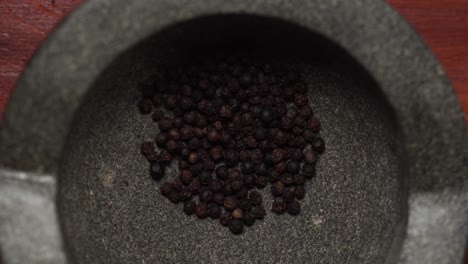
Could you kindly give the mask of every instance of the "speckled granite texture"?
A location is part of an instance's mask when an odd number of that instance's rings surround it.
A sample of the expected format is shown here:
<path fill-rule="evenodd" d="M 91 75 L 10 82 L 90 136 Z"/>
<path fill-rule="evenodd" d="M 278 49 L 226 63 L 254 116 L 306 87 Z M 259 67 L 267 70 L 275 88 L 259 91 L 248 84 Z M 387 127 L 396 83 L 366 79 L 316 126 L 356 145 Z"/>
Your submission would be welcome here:
<path fill-rule="evenodd" d="M 58 175 L 57 210 L 69 261 L 73 263 L 117 263 L 191 261 L 218 262 L 232 261 L 336 263 L 456 263 L 461 260 L 467 233 L 468 205 L 466 195 L 468 187 L 466 156 L 466 130 L 462 114 L 452 90 L 437 62 L 418 37 L 384 2 L 372 0 L 345 1 L 313 0 L 192 1 L 186 0 L 97 0 L 89 1 L 75 11 L 47 40 L 28 66 L 13 95 L 0 130 L 0 163 L 3 167 L 26 173 Z M 154 65 L 184 63 L 184 58 L 204 48 L 211 52 L 220 42 L 261 46 L 263 52 L 276 52 L 286 56 L 298 55 L 305 62 L 303 69 L 312 94 L 313 108 L 323 121 L 323 134 L 328 147 L 318 166 L 318 177 L 309 184 L 303 213 L 298 217 L 269 217 L 240 236 L 233 236 L 217 223 L 187 218 L 158 194 L 157 184 L 148 179 L 144 161 L 138 151 L 138 144 L 154 131 L 151 121 L 138 115 L 135 106 L 138 96 L 134 85 L 154 72 Z M 30 254 L 25 246 L 17 252 Z M 173 26 L 185 21 L 185 27 Z"/>
<path fill-rule="evenodd" d="M 322 135 L 328 143 L 326 152 L 318 163 L 318 177 L 307 185 L 308 193 L 304 202 L 302 215 L 296 217 L 268 215 L 265 220 L 255 225 L 240 236 L 234 236 L 228 230 L 212 220 L 199 221 L 195 216 L 188 217 L 159 193 L 158 186 L 148 175 L 148 163 L 139 152 L 139 144 L 154 134 L 155 126 L 150 117 L 139 115 L 136 106 L 138 92 L 128 87 L 135 87 L 141 73 L 137 65 L 132 73 L 114 72 L 108 75 L 110 79 L 98 80 L 95 89 L 103 91 L 91 94 L 88 104 L 83 105 L 83 111 L 74 124 L 64 160 L 65 165 L 61 172 L 59 202 L 64 234 L 72 257 L 79 263 L 114 263 L 118 262 L 137 263 L 208 261 L 233 263 L 256 262 L 288 262 L 311 263 L 318 261 L 333 263 L 382 263 L 391 242 L 392 231 L 398 221 L 404 221 L 401 202 L 398 198 L 398 162 L 395 153 L 395 138 L 390 132 L 394 130 L 383 122 L 387 117 L 379 106 L 382 102 L 375 98 L 359 85 L 335 70 L 317 66 L 308 68 L 307 80 L 315 112 L 323 124 Z M 268 193 L 266 207 L 271 208 L 271 197 Z"/>

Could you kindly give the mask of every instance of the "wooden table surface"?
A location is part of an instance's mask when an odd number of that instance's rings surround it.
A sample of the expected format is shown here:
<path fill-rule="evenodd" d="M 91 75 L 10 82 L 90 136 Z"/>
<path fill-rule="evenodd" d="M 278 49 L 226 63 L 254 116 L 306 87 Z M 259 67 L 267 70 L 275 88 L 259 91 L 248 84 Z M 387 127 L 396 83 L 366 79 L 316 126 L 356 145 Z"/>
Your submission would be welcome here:
<path fill-rule="evenodd" d="M 422 37 L 433 51 L 445 70 L 457 94 L 465 114 L 465 120 L 468 125 L 468 0 L 386 0 L 389 4 L 399 12 L 416 30 Z M 83 0 L 0 0 L 0 121 L 6 103 L 18 77 L 31 56 L 40 43 L 60 20 Z"/>

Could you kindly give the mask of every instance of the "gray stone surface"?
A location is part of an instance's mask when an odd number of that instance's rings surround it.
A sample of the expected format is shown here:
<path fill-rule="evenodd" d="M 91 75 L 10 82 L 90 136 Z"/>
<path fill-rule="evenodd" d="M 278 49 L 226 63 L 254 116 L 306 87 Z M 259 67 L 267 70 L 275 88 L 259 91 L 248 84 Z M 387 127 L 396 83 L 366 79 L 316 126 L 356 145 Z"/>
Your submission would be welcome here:
<path fill-rule="evenodd" d="M 142 64 L 135 66 L 133 70 L 125 70 L 126 60 L 119 60 L 96 84 L 94 90 L 74 124 L 60 172 L 59 210 L 65 239 L 71 257 L 78 263 L 102 263 L 213 262 L 242 263 L 246 262 L 349 263 L 382 263 L 392 242 L 393 230 L 398 221 L 403 221 L 403 200 L 398 197 L 398 162 L 394 150 L 395 140 L 392 126 L 382 121 L 388 118 L 380 106 L 381 102 L 364 88 L 338 71 L 321 65 L 306 70 L 312 104 L 323 125 L 323 136 L 328 143 L 326 152 L 320 159 L 317 178 L 307 186 L 309 192 L 303 204 L 303 214 L 297 217 L 268 215 L 266 219 L 257 223 L 240 236 L 233 235 L 216 221 L 210 220 L 199 221 L 195 216 L 188 217 L 159 193 L 157 184 L 148 175 L 148 163 L 139 152 L 140 142 L 152 139 L 156 128 L 150 117 L 139 115 L 136 106 L 138 93 L 134 88 L 144 75 Z M 271 196 L 267 195 L 266 208 L 271 208 Z M 169 177 L 175 177 L 172 170 Z"/>
<path fill-rule="evenodd" d="M 468 186 L 466 127 L 455 96 L 436 60 L 415 33 L 383 1 L 365 0 L 353 1 L 305 0 L 235 1 L 143 0 L 139 1 L 97 0 L 82 4 L 49 38 L 28 66 L 13 95 L 0 130 L 0 164 L 6 168 L 59 175 L 59 213 L 70 262 L 87 263 L 187 260 L 196 252 L 201 261 L 219 261 L 227 251 L 238 260 L 295 260 L 308 260 L 315 263 L 417 263 L 415 256 L 424 254 L 429 264 L 445 258 L 449 264 L 460 261 L 463 238 L 446 236 L 458 229 L 460 237 L 466 237 L 466 213 L 462 209 Z M 164 61 L 181 63 L 181 57 L 191 53 L 190 46 L 232 39 L 242 34 L 256 37 L 273 50 L 302 55 L 318 55 L 335 61 L 341 51 L 331 43 L 339 44 L 356 62 L 343 63 L 340 69 L 320 64 L 304 67 L 313 95 L 314 108 L 324 122 L 323 135 L 327 143 L 327 151 L 319 163 L 319 176 L 310 184 L 304 212 L 300 217 L 270 217 L 241 236 L 233 237 L 216 223 L 186 218 L 156 192 L 157 184 L 147 180 L 144 163 L 137 150 L 138 145 L 152 130 L 151 123 L 135 113 L 136 96 L 134 84 L 154 69 L 148 65 Z M 239 16 L 230 22 L 213 17 L 193 28 L 195 21 L 144 42 L 142 40 L 174 24 L 201 16 L 228 14 L 254 14 L 257 18 Z M 436 246 L 457 243 L 450 251 L 434 250 Z M 331 41 L 309 36 L 308 30 L 319 33 Z M 439 209 L 445 205 L 449 213 L 441 218 Z M 428 238 L 439 238 L 441 243 L 427 244 Z M 263 15 L 281 20 L 259 19 Z M 290 25 L 301 25 L 305 30 L 300 30 Z M 139 42 L 137 50 L 128 50 Z M 376 94 L 381 91 L 384 101 Z M 212 244 L 215 250 L 206 250 Z M 126 188 L 124 179 L 131 184 Z"/>
<path fill-rule="evenodd" d="M 1 257 L 5 258 L 6 264 L 20 264 L 27 263 L 50 264 L 56 264 L 65 263 L 65 254 L 62 247 L 61 238 L 59 231 L 56 211 L 56 207 L 54 203 L 56 183 L 55 177 L 48 175 L 34 175 L 22 172 L 3 170 L 0 173 L 0 247 Z"/>

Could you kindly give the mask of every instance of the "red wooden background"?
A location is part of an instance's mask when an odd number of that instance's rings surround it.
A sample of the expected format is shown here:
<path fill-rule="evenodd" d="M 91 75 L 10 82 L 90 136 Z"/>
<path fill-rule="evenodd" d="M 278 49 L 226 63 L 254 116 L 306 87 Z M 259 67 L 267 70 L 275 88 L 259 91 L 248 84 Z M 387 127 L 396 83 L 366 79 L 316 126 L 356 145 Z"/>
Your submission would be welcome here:
<path fill-rule="evenodd" d="M 387 2 L 399 12 L 416 30 L 423 38 L 433 51 L 445 70 L 457 94 L 465 114 L 465 119 L 468 125 L 468 0 L 387 0 Z M 0 121 L 7 100 L 19 75 L 36 48 L 59 21 L 83 0 L 0 0 Z"/>

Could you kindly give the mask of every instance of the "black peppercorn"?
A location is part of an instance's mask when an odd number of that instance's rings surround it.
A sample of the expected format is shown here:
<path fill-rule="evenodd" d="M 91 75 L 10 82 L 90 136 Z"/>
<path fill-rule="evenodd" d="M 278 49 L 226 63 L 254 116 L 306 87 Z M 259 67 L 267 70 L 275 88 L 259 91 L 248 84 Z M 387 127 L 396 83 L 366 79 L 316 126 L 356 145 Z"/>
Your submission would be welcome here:
<path fill-rule="evenodd" d="M 195 111 L 192 111 L 185 113 L 183 117 L 185 123 L 190 125 L 194 125 L 196 121 L 197 117 L 197 113 Z"/>
<path fill-rule="evenodd" d="M 208 124 L 208 120 L 203 116 L 199 115 L 195 122 L 195 125 L 200 128 L 203 128 L 207 126 Z"/>
<path fill-rule="evenodd" d="M 214 143 L 215 144 L 219 142 L 220 140 L 220 133 L 214 129 L 210 129 L 212 130 L 209 130 L 207 134 L 207 138 L 210 143 Z"/>
<path fill-rule="evenodd" d="M 160 187 L 160 191 L 163 196 L 167 196 L 173 191 L 170 183 L 167 182 L 165 183 Z"/>
<path fill-rule="evenodd" d="M 186 215 L 191 215 L 195 213 L 196 207 L 196 203 L 193 201 L 186 201 L 184 204 L 183 209 L 184 213 L 188 214 Z"/>
<path fill-rule="evenodd" d="M 198 138 L 195 137 L 191 139 L 190 140 L 188 143 L 188 147 L 193 150 L 198 150 L 200 147 L 201 149 L 202 143 Z"/>
<path fill-rule="evenodd" d="M 221 193 L 215 193 L 213 197 L 213 202 L 219 205 L 224 205 L 225 196 Z"/>
<path fill-rule="evenodd" d="M 189 185 L 189 188 L 191 192 L 195 194 L 199 192 L 201 188 L 201 184 L 198 179 L 192 179 Z"/>
<path fill-rule="evenodd" d="M 279 199 L 275 199 L 275 200 L 272 205 L 272 211 L 277 214 L 282 214 L 286 212 L 287 208 L 287 204 L 283 201 Z"/>
<path fill-rule="evenodd" d="M 300 174 L 296 174 L 294 177 L 294 184 L 299 185 L 304 185 L 305 183 L 305 179 L 304 175 Z"/>
<path fill-rule="evenodd" d="M 265 123 L 267 123 L 271 122 L 274 118 L 274 113 L 269 109 L 263 109 L 260 116 L 260 120 Z"/>
<path fill-rule="evenodd" d="M 267 175 L 268 173 L 268 171 L 269 167 L 264 163 L 259 163 L 256 167 L 256 174 L 259 175 Z"/>
<path fill-rule="evenodd" d="M 245 145 L 251 149 L 253 149 L 257 147 L 258 145 L 258 143 L 254 136 L 249 136 L 244 139 L 244 141 Z"/>
<path fill-rule="evenodd" d="M 244 186 L 243 182 L 239 180 L 233 180 L 231 184 L 231 185 L 233 189 L 233 190 L 237 191 L 241 190 Z"/>
<path fill-rule="evenodd" d="M 197 163 L 192 165 L 191 164 L 190 169 L 193 175 L 198 175 L 203 169 L 203 165 L 201 163 Z"/>
<path fill-rule="evenodd" d="M 288 213 L 292 215 L 296 215 L 299 214 L 300 210 L 300 203 L 296 201 L 292 201 L 288 203 L 287 208 Z"/>
<path fill-rule="evenodd" d="M 281 181 L 277 181 L 273 183 L 271 187 L 271 192 L 273 195 L 274 196 L 279 196 L 283 193 L 285 188 L 283 183 Z"/>
<path fill-rule="evenodd" d="M 164 117 L 164 114 L 162 110 L 158 108 L 155 108 L 153 112 L 152 117 L 153 121 L 157 122 L 158 121 L 163 117 Z"/>
<path fill-rule="evenodd" d="M 192 196 L 192 192 L 186 187 L 184 187 L 180 192 L 179 194 L 180 198 L 181 201 L 185 201 L 191 198 Z"/>
<path fill-rule="evenodd" d="M 211 181 L 210 180 L 209 186 L 210 190 L 211 190 L 216 193 L 220 191 L 221 191 L 222 187 L 222 185 L 223 185 L 221 181 L 215 179 Z"/>
<path fill-rule="evenodd" d="M 268 175 L 268 180 L 272 183 L 273 183 L 279 180 L 280 176 L 280 175 L 276 170 L 272 169 L 270 169 Z"/>
<path fill-rule="evenodd" d="M 199 173 L 198 178 L 201 184 L 204 185 L 208 185 L 212 179 L 212 176 L 210 171 L 209 171 L 204 170 Z"/>
<path fill-rule="evenodd" d="M 220 161 L 223 157 L 224 151 L 222 147 L 220 146 L 215 146 L 210 149 L 210 154 L 214 161 Z"/>
<path fill-rule="evenodd" d="M 315 138 L 315 134 L 312 130 L 308 129 L 307 129 L 303 131 L 302 136 L 303 137 L 305 141 L 309 142 L 313 142 L 314 138 Z"/>
<path fill-rule="evenodd" d="M 242 209 L 238 208 L 237 208 L 233 210 L 232 213 L 232 217 L 235 219 L 241 219 L 243 214 L 243 213 Z"/>
<path fill-rule="evenodd" d="M 168 164 L 172 161 L 173 157 L 169 152 L 165 150 L 161 150 L 159 154 L 158 152 L 158 160 L 163 164 Z"/>
<path fill-rule="evenodd" d="M 315 163 L 316 159 L 317 159 L 316 155 L 313 151 L 309 150 L 308 150 L 306 151 L 305 151 L 303 155 L 304 157 L 304 161 L 309 164 L 311 164 Z"/>
<path fill-rule="evenodd" d="M 294 190 L 295 197 L 300 200 L 304 198 L 305 194 L 305 188 L 302 186 L 297 186 Z"/>
<path fill-rule="evenodd" d="M 291 129 L 292 127 L 293 129 L 294 124 L 293 119 L 291 117 L 287 116 L 283 116 L 281 119 L 281 128 L 287 130 Z"/>
<path fill-rule="evenodd" d="M 233 137 L 229 136 L 231 135 L 225 132 L 223 132 L 221 133 L 220 142 L 225 145 L 226 145 L 231 142 L 232 138 Z"/>
<path fill-rule="evenodd" d="M 224 105 L 220 107 L 219 114 L 222 118 L 231 118 L 233 113 L 233 109 L 231 105 Z"/>
<path fill-rule="evenodd" d="M 214 169 L 215 164 L 213 160 L 209 157 L 205 157 L 202 161 L 203 169 L 211 171 L 215 170 Z"/>
<path fill-rule="evenodd" d="M 265 128 L 261 127 L 257 127 L 255 130 L 255 138 L 260 141 L 265 140 L 267 137 L 267 130 Z"/>
<path fill-rule="evenodd" d="M 225 164 L 229 167 L 233 167 L 237 165 L 239 161 L 239 157 L 237 152 L 233 150 L 226 150 L 224 153 Z"/>
<path fill-rule="evenodd" d="M 185 169 L 181 171 L 179 175 L 179 178 L 182 183 L 188 185 L 192 180 L 192 172 L 189 170 Z"/>
<path fill-rule="evenodd" d="M 294 124 L 295 126 L 300 128 L 304 128 L 306 121 L 302 116 L 296 116 L 294 119 Z"/>
<path fill-rule="evenodd" d="M 171 186 L 172 190 L 177 191 L 175 192 L 179 192 L 183 189 L 183 185 L 182 182 L 178 179 L 175 179 L 169 182 Z"/>
<path fill-rule="evenodd" d="M 294 191 L 290 189 L 285 189 L 282 195 L 283 201 L 288 202 L 293 200 L 295 196 Z"/>
<path fill-rule="evenodd" d="M 248 175 L 244 175 L 244 186 L 249 189 L 253 188 L 255 185 L 255 176 L 252 174 L 246 174 Z"/>
<path fill-rule="evenodd" d="M 249 211 L 245 212 L 244 212 L 242 216 L 242 220 L 246 226 L 251 226 L 253 225 L 255 221 L 255 217 L 253 213 Z"/>
<path fill-rule="evenodd" d="M 178 97 L 175 95 L 169 95 L 171 94 L 167 95 L 166 100 L 166 107 L 170 109 L 174 109 L 177 106 L 178 102 Z"/>
<path fill-rule="evenodd" d="M 274 139 L 274 141 L 277 145 L 282 146 L 286 144 L 289 138 L 289 135 L 286 133 L 280 130 L 278 130 L 276 134 L 275 132 Z"/>
<path fill-rule="evenodd" d="M 215 219 L 219 218 L 219 217 L 221 213 L 221 208 L 218 206 L 214 204 L 210 204 L 208 210 L 208 215 L 213 219 Z"/>
<path fill-rule="evenodd" d="M 274 167 L 277 172 L 281 174 L 285 172 L 287 168 L 287 166 L 286 162 L 279 162 L 281 163 L 277 163 Z"/>
<path fill-rule="evenodd" d="M 222 194 L 226 196 L 230 195 L 234 193 L 234 190 L 232 188 L 231 183 L 230 181 L 226 181 L 221 190 Z"/>
<path fill-rule="evenodd" d="M 302 134 L 304 130 L 300 127 L 295 126 L 295 127 L 292 128 L 292 133 L 297 136 L 301 135 Z"/>
<path fill-rule="evenodd" d="M 245 172 L 245 174 L 254 172 L 255 168 L 254 163 L 251 161 L 245 161 L 241 163 L 241 169 L 244 174 Z"/>
<path fill-rule="evenodd" d="M 228 211 L 232 211 L 237 208 L 238 202 L 238 200 L 236 196 L 226 196 L 224 202 L 224 206 Z"/>
<path fill-rule="evenodd" d="M 168 152 L 173 154 L 178 152 L 179 150 L 179 145 L 176 141 L 172 140 L 169 140 L 166 144 L 166 149 Z"/>
<path fill-rule="evenodd" d="M 243 178 L 239 169 L 235 169 L 231 170 L 231 171 L 229 176 L 232 181 L 237 180 L 243 180 Z"/>
<path fill-rule="evenodd" d="M 248 193 L 248 192 L 247 188 L 243 187 L 241 190 L 237 191 L 236 196 L 241 199 L 242 198 L 246 198 Z"/>
<path fill-rule="evenodd" d="M 243 232 L 243 222 L 241 220 L 237 219 L 232 219 L 232 220 L 229 225 L 229 227 L 230 231 L 234 234 L 239 234 Z"/>
<path fill-rule="evenodd" d="M 213 200 L 213 192 L 208 189 L 202 189 L 199 195 L 200 201 L 204 202 L 209 203 Z"/>
<path fill-rule="evenodd" d="M 181 201 L 179 193 L 175 191 L 173 191 L 169 193 L 168 196 L 167 196 L 170 201 L 174 203 L 179 203 L 177 202 Z"/>
<path fill-rule="evenodd" d="M 242 198 L 244 199 L 240 199 L 238 203 L 238 207 L 244 211 L 247 211 L 251 209 L 252 208 L 252 204 L 251 203 L 247 198 Z"/>
<path fill-rule="evenodd" d="M 318 137 L 314 139 L 312 143 L 312 148 L 319 153 L 323 153 L 323 152 L 325 148 L 325 144 L 323 140 L 324 139 L 322 139 Z"/>
<path fill-rule="evenodd" d="M 179 129 L 183 127 L 184 126 L 184 122 L 182 118 L 180 117 L 174 117 L 173 121 L 173 125 L 175 128 Z M 179 134 L 179 138 L 180 136 L 180 131 L 178 130 Z"/>
<path fill-rule="evenodd" d="M 232 220 L 232 215 L 230 213 L 226 212 L 222 212 L 219 217 L 219 221 L 222 225 L 226 226 L 230 224 Z"/>
<path fill-rule="evenodd" d="M 195 213 L 197 216 L 197 217 L 202 219 L 207 217 L 208 215 L 208 205 L 205 203 L 198 203 L 196 207 Z"/>
<path fill-rule="evenodd" d="M 299 107 L 304 106 L 308 103 L 308 100 L 307 95 L 300 93 L 298 93 L 294 95 L 294 100 L 295 104 Z"/>
<path fill-rule="evenodd" d="M 171 129 L 173 125 L 173 121 L 172 119 L 167 117 L 164 117 L 159 120 L 159 129 L 162 131 L 167 131 Z"/>
<path fill-rule="evenodd" d="M 316 117 L 312 117 L 308 120 L 307 125 L 314 133 L 318 133 L 320 130 L 321 125 L 320 120 Z"/>
<path fill-rule="evenodd" d="M 294 108 L 289 108 L 288 110 L 287 108 L 286 115 L 286 116 L 292 119 L 294 119 L 298 113 L 296 109 Z"/>
<path fill-rule="evenodd" d="M 249 160 L 251 155 L 250 156 L 250 151 L 246 150 L 240 150 L 239 153 L 239 158 L 241 161 L 245 161 Z"/>
<path fill-rule="evenodd" d="M 255 184 L 257 188 L 261 189 L 265 187 L 266 187 L 266 186 L 268 182 L 268 181 L 267 177 L 263 176 L 257 176 L 255 180 Z"/>
<path fill-rule="evenodd" d="M 199 161 L 199 157 L 197 153 L 198 152 L 194 152 L 190 153 L 187 159 L 189 163 L 194 164 L 198 162 Z"/>
<path fill-rule="evenodd" d="M 143 142 L 140 147 L 141 153 L 146 156 L 147 158 L 149 154 L 150 155 L 155 153 L 154 149 L 154 145 L 153 142 Z"/>
<path fill-rule="evenodd" d="M 300 163 L 296 161 L 290 161 L 287 165 L 287 171 L 292 174 L 297 174 L 299 172 L 300 168 Z"/>
<path fill-rule="evenodd" d="M 157 162 L 152 162 L 150 165 L 150 173 L 151 177 L 155 180 L 160 180 L 164 175 L 164 171 L 165 171 L 164 167 L 161 163 Z"/>
<path fill-rule="evenodd" d="M 185 111 L 190 110 L 192 107 L 192 101 L 190 97 L 186 96 L 182 96 L 179 100 L 178 105 L 179 103 L 180 108 Z"/>
<path fill-rule="evenodd" d="M 245 112 L 249 111 L 249 109 L 250 107 L 248 102 L 244 102 L 240 104 L 240 111 Z"/>
<path fill-rule="evenodd" d="M 193 128 L 189 126 L 183 126 L 180 131 L 180 138 L 185 141 L 191 140 L 195 135 Z"/>
<path fill-rule="evenodd" d="M 229 177 L 229 173 L 227 167 L 224 165 L 220 165 L 222 166 L 217 167 L 215 171 L 217 177 L 221 180 L 227 180 Z"/>
<path fill-rule="evenodd" d="M 302 151 L 298 148 L 294 149 L 293 148 L 290 152 L 290 158 L 293 160 L 297 161 L 301 160 L 303 156 Z"/>
<path fill-rule="evenodd" d="M 285 186 L 289 186 L 294 184 L 294 176 L 288 173 L 286 173 L 280 176 L 281 183 L 282 182 Z"/>
<path fill-rule="evenodd" d="M 271 153 L 271 159 L 273 163 L 277 163 L 281 162 L 284 158 L 285 154 L 283 150 L 281 149 L 275 148 Z"/>
<path fill-rule="evenodd" d="M 255 205 L 259 205 L 262 201 L 262 196 L 259 192 L 255 191 L 253 191 L 249 193 L 248 198 L 251 204 Z"/>

